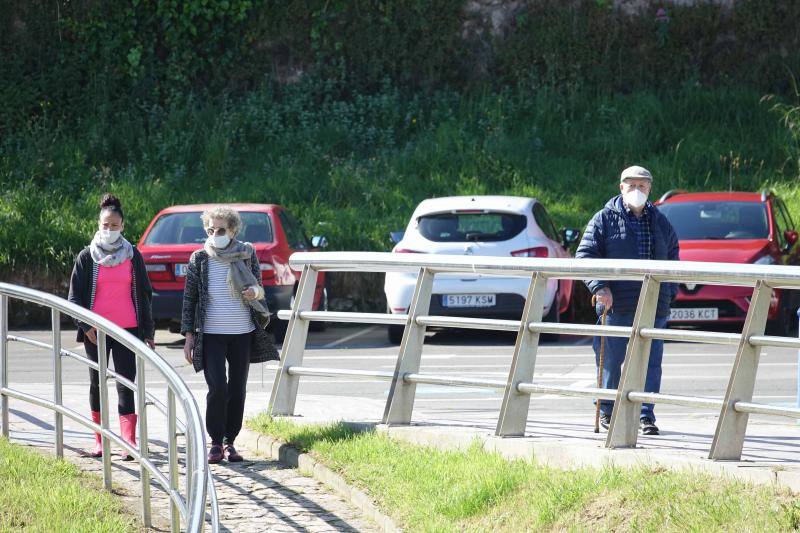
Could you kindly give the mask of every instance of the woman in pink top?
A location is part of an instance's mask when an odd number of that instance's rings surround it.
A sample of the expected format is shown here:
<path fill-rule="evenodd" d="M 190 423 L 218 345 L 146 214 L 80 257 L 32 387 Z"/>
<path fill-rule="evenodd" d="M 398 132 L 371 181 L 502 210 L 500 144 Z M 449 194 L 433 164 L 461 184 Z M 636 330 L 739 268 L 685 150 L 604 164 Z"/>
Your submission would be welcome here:
<path fill-rule="evenodd" d="M 107 193 L 100 203 L 99 228 L 90 244 L 78 254 L 72 274 L 68 300 L 86 308 L 107 319 L 141 339 L 153 349 L 154 327 L 151 305 L 152 290 L 141 253 L 121 235 L 124 228 L 124 217 L 120 200 Z M 125 441 L 136 447 L 136 416 L 133 391 L 117 381 L 118 407 L 121 434 Z M 107 337 L 106 358 L 111 354 L 114 362 L 114 370 L 124 378 L 134 382 L 136 375 L 136 361 L 133 352 L 111 337 Z M 94 362 L 98 362 L 97 335 L 95 328 L 78 321 L 78 341 L 83 342 L 88 357 Z M 99 380 L 97 371 L 90 369 L 90 403 L 93 422 L 100 424 Z M 102 456 L 102 441 L 100 435 L 95 434 L 95 449 L 89 454 L 96 457 Z"/>

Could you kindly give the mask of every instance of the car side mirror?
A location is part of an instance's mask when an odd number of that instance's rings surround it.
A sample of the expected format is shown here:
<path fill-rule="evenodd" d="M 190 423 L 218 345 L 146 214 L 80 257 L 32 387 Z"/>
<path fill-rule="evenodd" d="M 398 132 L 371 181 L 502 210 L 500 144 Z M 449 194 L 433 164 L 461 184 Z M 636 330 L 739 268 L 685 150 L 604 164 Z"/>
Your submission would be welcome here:
<path fill-rule="evenodd" d="M 392 231 L 394 232 L 390 232 L 390 239 L 393 244 L 397 244 L 403 239 L 404 235 L 404 231 Z"/>
<path fill-rule="evenodd" d="M 795 244 L 797 243 L 798 239 L 798 232 L 794 230 L 784 230 L 784 237 L 787 243 L 787 248 L 791 248 Z"/>
<path fill-rule="evenodd" d="M 313 249 L 314 248 L 325 248 L 328 246 L 328 242 L 325 236 L 312 236 L 311 241 Z"/>
<path fill-rule="evenodd" d="M 570 245 L 578 241 L 580 237 L 580 230 L 572 228 L 566 228 L 562 230 L 562 239 L 565 245 Z"/>

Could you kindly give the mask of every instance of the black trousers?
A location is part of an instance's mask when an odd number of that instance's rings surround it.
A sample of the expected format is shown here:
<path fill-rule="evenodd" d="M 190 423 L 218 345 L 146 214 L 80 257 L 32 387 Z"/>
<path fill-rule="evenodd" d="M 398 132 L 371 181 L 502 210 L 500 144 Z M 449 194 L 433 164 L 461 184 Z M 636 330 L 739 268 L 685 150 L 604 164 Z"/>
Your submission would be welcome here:
<path fill-rule="evenodd" d="M 109 357 L 109 351 L 113 357 L 114 371 L 132 382 L 136 379 L 136 369 L 135 356 L 133 352 L 111 337 L 107 335 L 106 350 L 106 362 Z M 134 392 L 117 381 L 116 386 L 118 397 L 118 415 L 126 415 L 135 413 Z M 92 411 L 100 411 L 99 388 L 99 373 L 90 368 L 90 404 Z M 94 362 L 98 363 L 98 346 L 90 342 L 88 338 L 84 337 L 84 345 L 87 356 Z M 138 335 L 138 328 L 130 328 L 126 330 L 134 335 Z"/>
<path fill-rule="evenodd" d="M 206 416 L 206 428 L 213 444 L 228 444 L 232 444 L 242 428 L 247 382 L 249 370 L 252 338 L 252 333 L 244 334 L 203 334 L 204 377 L 208 386 Z M 226 375 L 226 360 L 228 366 Z"/>

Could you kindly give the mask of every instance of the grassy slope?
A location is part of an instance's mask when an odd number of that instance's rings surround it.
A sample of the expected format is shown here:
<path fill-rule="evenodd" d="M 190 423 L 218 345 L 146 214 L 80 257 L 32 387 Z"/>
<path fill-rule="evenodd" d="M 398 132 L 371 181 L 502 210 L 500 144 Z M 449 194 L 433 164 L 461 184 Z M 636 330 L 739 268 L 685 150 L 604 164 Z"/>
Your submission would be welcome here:
<path fill-rule="evenodd" d="M 253 92 L 245 100 L 200 104 L 190 101 L 169 110 L 145 110 L 113 115 L 101 105 L 74 128 L 39 121 L 0 143 L 0 183 L 6 191 L 0 200 L 0 270 L 28 264 L 60 277 L 68 270 L 73 256 L 94 231 L 97 198 L 107 189 L 124 197 L 128 238 L 137 238 L 155 213 L 169 204 L 208 201 L 276 202 L 290 206 L 303 218 L 310 233 L 327 235 L 334 250 L 384 250 L 389 247 L 387 231 L 404 227 L 412 208 L 425 197 L 454 194 L 514 194 L 540 197 L 561 226 L 581 227 L 615 190 L 618 170 L 634 162 L 649 167 L 655 175 L 654 196 L 676 187 L 698 190 L 756 190 L 769 185 L 787 196 L 789 206 L 800 220 L 800 195 L 797 184 L 797 152 L 777 113 L 756 93 L 749 90 L 686 88 L 664 93 L 643 92 L 609 95 L 517 89 L 466 96 L 450 93 L 406 98 L 389 88 L 377 95 L 337 100 L 319 88 L 297 86 L 278 97 L 268 90 Z"/>
<path fill-rule="evenodd" d="M 124 514 L 119 504 L 112 495 L 102 489 L 101 483 L 96 479 L 81 473 L 73 464 L 43 456 L 37 452 L 10 444 L 6 439 L 0 438 L 0 531 L 67 531 L 116 532 L 137 530 L 135 519 L 131 516 Z"/>
<path fill-rule="evenodd" d="M 299 425 L 261 415 L 247 423 L 255 430 L 275 436 L 313 454 L 353 483 L 365 489 L 382 509 L 410 531 L 785 531 L 800 528 L 800 505 L 789 493 L 768 488 L 757 488 L 736 482 L 724 482 L 700 473 L 667 471 L 661 468 L 556 470 L 521 460 L 508 461 L 496 454 L 484 452 L 476 445 L 465 451 L 448 451 L 405 444 L 375 432 L 356 433 L 342 425 L 318 426 Z"/>

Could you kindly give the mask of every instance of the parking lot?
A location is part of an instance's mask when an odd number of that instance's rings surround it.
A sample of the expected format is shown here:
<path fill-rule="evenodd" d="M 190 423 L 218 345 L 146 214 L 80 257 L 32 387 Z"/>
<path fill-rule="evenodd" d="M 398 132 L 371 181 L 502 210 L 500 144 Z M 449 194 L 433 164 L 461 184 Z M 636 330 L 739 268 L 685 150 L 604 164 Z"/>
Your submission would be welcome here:
<path fill-rule="evenodd" d="M 514 347 L 515 335 L 483 332 L 442 331 L 428 334 L 422 358 L 421 372 L 457 376 L 479 377 L 502 380 L 506 378 Z M 388 343 L 384 326 L 347 327 L 331 326 L 325 332 L 310 333 L 303 366 L 389 371 L 394 369 L 399 347 Z M 686 395 L 720 397 L 724 395 L 735 350 L 734 346 L 706 346 L 695 344 L 667 342 L 665 346 L 662 392 Z M 478 388 L 423 385 L 417 387 L 414 420 L 440 420 L 490 429 L 494 427 L 502 400 L 502 392 Z M 588 338 L 567 337 L 557 342 L 542 343 L 537 360 L 534 381 L 564 385 L 590 386 L 596 382 L 593 352 Z M 358 401 L 361 408 L 360 419 L 380 420 L 389 387 L 388 381 L 368 379 L 309 377 L 302 378 L 298 398 L 329 398 L 324 402 L 335 412 L 338 397 Z M 797 385 L 797 352 L 790 349 L 767 348 L 762 352 L 754 402 L 795 406 Z M 42 349 L 10 343 L 9 375 L 11 386 L 34 390 L 51 388 L 52 382 L 50 356 Z M 593 426 L 593 405 L 585 399 L 546 395 L 532 395 L 529 419 L 558 419 Z M 202 373 L 195 373 L 183 359 L 181 336 L 160 329 L 156 336 L 156 349 L 178 372 L 194 391 L 202 410 L 206 386 Z M 248 414 L 266 409 L 277 366 L 276 362 L 251 367 L 248 389 Z M 708 432 L 713 433 L 716 412 L 671 406 L 656 407 L 660 425 L 666 431 L 679 431 L 685 418 L 708 419 Z M 87 370 L 75 361 L 65 359 L 63 367 L 65 390 L 80 391 L 88 382 Z M 75 330 L 62 332 L 63 346 L 80 354 L 84 351 L 74 340 Z M 50 331 L 10 332 L 49 343 Z M 764 422 L 794 424 L 791 420 L 772 417 L 751 417 L 751 423 Z M 74 392 L 78 397 L 64 398 L 78 409 L 89 403 L 80 392 Z M 158 390 L 159 378 L 148 376 L 148 386 Z M 110 387 L 110 397 L 114 400 L 114 388 Z"/>

